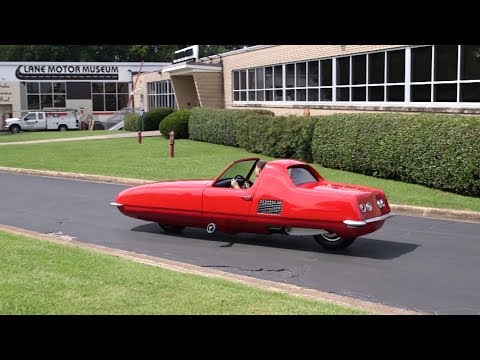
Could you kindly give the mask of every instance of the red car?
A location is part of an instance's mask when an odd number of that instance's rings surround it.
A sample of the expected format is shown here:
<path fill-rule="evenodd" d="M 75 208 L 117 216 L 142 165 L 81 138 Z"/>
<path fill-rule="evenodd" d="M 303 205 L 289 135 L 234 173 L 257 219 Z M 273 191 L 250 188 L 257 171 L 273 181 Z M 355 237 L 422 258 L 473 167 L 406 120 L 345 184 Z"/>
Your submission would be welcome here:
<path fill-rule="evenodd" d="M 205 228 L 208 233 L 213 233 L 217 230 L 228 233 L 248 232 L 262 234 L 281 233 L 291 235 L 313 235 L 316 241 L 326 249 L 337 250 L 346 248 L 358 237 L 375 231 L 381 228 L 386 220 L 394 215 L 390 210 L 385 193 L 381 190 L 355 185 L 330 182 L 323 179 L 314 168 L 303 162 L 292 160 L 277 160 L 268 162 L 255 180 L 253 175 L 258 158 L 244 158 L 232 163 L 213 180 L 166 181 L 137 186 L 122 191 L 111 204 L 119 209 L 124 215 L 148 221 L 156 222 L 167 232 L 179 232 L 186 227 Z M 236 179 L 242 188 L 233 190 L 231 186 L 231 179 Z M 243 188 L 244 183 L 250 184 L 250 188 Z"/>

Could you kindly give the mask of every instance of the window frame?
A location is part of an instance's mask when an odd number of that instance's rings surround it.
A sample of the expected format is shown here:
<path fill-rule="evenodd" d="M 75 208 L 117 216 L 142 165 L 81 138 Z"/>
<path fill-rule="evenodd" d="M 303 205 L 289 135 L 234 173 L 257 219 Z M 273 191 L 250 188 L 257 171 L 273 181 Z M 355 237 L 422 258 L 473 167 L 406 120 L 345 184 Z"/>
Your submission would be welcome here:
<path fill-rule="evenodd" d="M 177 106 L 175 94 L 172 81 L 168 79 L 166 80 L 147 82 L 147 102 L 145 111 L 148 111 L 154 108 L 163 107 L 169 107 L 175 109 L 177 108 Z"/>
<path fill-rule="evenodd" d="M 467 60 L 462 59 L 463 53 L 462 49 L 463 45 L 457 45 L 457 75 L 455 80 L 435 80 L 436 64 L 436 47 L 441 45 L 412 45 L 380 50 L 360 52 L 352 54 L 335 56 L 291 62 L 270 64 L 266 65 L 232 70 L 232 105 L 242 105 L 283 106 L 288 105 L 292 106 L 331 105 L 345 106 L 420 107 L 476 108 L 480 106 L 480 94 L 477 101 L 461 101 L 465 88 L 469 87 L 473 89 L 476 85 L 466 85 L 474 83 L 480 85 L 480 79 L 461 80 L 461 73 L 462 62 Z M 256 75 L 258 69 L 263 69 L 263 89 L 255 88 L 256 95 L 258 90 L 263 91 L 263 100 L 257 96 L 249 98 L 236 95 L 235 84 L 235 72 L 254 70 Z M 412 81 L 412 50 L 423 47 L 431 49 L 431 75 L 429 81 Z M 370 60 L 372 54 L 383 54 L 383 82 L 377 83 L 370 83 Z M 365 84 L 353 84 L 353 68 L 354 56 L 366 56 Z M 337 60 L 342 58 L 349 58 L 349 85 L 337 85 Z M 403 72 L 403 81 L 393 76 L 393 71 L 389 73 L 389 67 L 395 64 L 390 57 L 398 51 L 402 52 L 404 69 L 400 68 L 397 70 Z M 309 86 L 309 70 L 311 62 L 318 62 L 318 86 Z M 415 94 L 420 86 L 429 86 L 429 101 L 416 101 Z M 305 86 L 297 86 L 297 64 L 305 64 L 305 73 L 306 81 Z M 326 61 L 331 61 L 331 86 L 322 85 Z M 282 66 L 283 88 L 275 88 L 275 67 Z M 286 66 L 293 66 L 294 87 L 286 87 L 287 80 Z M 365 100 L 355 100 L 356 88 L 365 88 Z M 343 88 L 348 88 L 348 100 L 337 99 L 338 91 Z M 272 88 L 266 88 L 267 68 L 272 68 Z M 455 101 L 443 101 L 437 100 L 439 96 L 451 97 L 453 90 L 457 91 Z M 275 100 L 275 93 L 278 89 L 283 91 L 283 100 Z M 379 87 L 383 90 L 383 96 L 372 97 Z M 468 89 L 469 93 L 464 96 L 477 100 L 473 95 L 474 90 Z M 297 90 L 304 91 L 300 99 Z M 270 90 L 274 95 L 266 93 Z M 327 100 L 325 95 L 331 95 Z M 440 95 L 438 90 L 443 90 Z M 451 84 L 450 88 L 445 85 Z M 455 85 L 455 89 L 451 88 Z M 317 95 L 314 91 L 318 91 Z"/>

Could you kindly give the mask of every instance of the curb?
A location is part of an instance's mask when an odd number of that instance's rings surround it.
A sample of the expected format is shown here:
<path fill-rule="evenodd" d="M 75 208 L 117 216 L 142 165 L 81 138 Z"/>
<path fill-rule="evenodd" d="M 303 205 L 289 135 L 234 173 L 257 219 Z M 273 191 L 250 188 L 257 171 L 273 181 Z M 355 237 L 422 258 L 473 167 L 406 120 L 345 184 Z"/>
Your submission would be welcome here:
<path fill-rule="evenodd" d="M 79 180 L 118 184 L 123 185 L 132 186 L 146 184 L 156 182 L 156 180 L 151 180 L 135 179 L 96 175 L 72 173 L 57 171 L 39 170 L 18 168 L 6 167 L 0 166 L 0 171 L 11 173 L 34 175 Z M 448 220 L 462 221 L 480 223 L 480 212 L 446 209 L 430 208 L 406 205 L 390 204 L 390 209 L 398 215 L 415 216 L 428 217 L 437 219 Z"/>
<path fill-rule="evenodd" d="M 59 244 L 72 246 L 101 253 L 144 264 L 174 271 L 222 279 L 271 291 L 285 293 L 299 297 L 323 301 L 364 311 L 378 315 L 426 315 L 426 313 L 398 308 L 386 305 L 321 291 L 312 289 L 304 288 L 298 286 L 254 278 L 242 275 L 233 274 L 199 266 L 142 254 L 123 250 L 110 248 L 93 244 L 89 244 L 59 236 L 49 235 L 5 225 L 0 224 L 0 230 L 12 233 L 45 240 Z"/>
<path fill-rule="evenodd" d="M 57 171 L 41 170 L 18 168 L 6 167 L 0 166 L 0 171 L 9 173 L 42 176 L 60 178 L 77 180 L 98 182 L 118 184 L 123 185 L 140 185 L 150 183 L 155 181 L 153 180 L 133 179 L 116 177 L 99 175 L 85 174 L 73 173 Z"/>
<path fill-rule="evenodd" d="M 480 212 L 468 211 L 457 210 L 451 209 L 447 209 L 429 208 L 405 205 L 391 204 L 390 206 L 392 210 L 396 213 L 400 215 L 415 216 L 419 216 L 433 218 L 438 219 L 453 220 L 471 222 L 480 223 Z"/>

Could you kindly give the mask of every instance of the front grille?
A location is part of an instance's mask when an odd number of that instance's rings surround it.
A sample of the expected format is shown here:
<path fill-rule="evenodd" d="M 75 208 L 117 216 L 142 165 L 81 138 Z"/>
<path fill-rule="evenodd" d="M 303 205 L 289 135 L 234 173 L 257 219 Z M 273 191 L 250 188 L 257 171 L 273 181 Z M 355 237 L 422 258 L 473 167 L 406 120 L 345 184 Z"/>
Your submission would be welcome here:
<path fill-rule="evenodd" d="M 258 204 L 257 211 L 258 214 L 271 214 L 280 215 L 282 211 L 282 201 L 276 200 L 265 200 L 261 199 Z"/>

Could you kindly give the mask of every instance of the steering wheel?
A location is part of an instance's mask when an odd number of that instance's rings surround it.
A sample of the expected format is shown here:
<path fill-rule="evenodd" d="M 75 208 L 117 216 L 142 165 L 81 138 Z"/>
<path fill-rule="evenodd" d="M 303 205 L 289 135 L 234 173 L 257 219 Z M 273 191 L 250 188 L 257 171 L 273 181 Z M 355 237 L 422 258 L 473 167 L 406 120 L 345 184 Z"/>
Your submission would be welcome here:
<path fill-rule="evenodd" d="M 237 182 L 240 187 L 242 188 L 244 185 L 246 181 L 244 177 L 241 175 L 236 175 L 234 178 Z"/>

